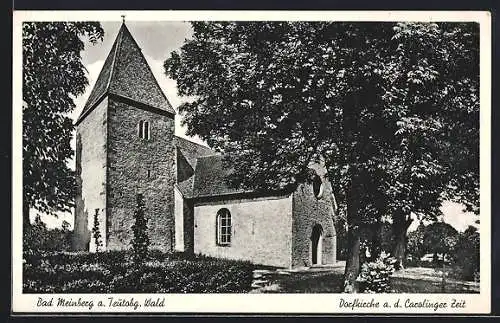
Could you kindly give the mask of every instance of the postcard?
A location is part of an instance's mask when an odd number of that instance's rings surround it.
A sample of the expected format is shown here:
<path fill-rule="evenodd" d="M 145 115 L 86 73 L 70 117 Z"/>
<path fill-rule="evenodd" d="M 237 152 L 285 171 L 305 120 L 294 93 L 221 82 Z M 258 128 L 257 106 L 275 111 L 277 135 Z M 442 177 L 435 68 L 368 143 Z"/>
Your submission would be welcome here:
<path fill-rule="evenodd" d="M 490 313 L 491 247 L 491 14 L 485 11 L 14 11 L 13 58 L 12 313 L 186 313 L 421 314 Z"/>

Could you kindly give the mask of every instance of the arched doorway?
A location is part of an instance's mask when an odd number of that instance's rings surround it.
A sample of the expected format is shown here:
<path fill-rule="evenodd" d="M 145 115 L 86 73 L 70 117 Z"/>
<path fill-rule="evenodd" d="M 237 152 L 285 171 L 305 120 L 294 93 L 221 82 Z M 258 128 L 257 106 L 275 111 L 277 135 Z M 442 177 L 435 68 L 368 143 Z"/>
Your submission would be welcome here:
<path fill-rule="evenodd" d="M 313 227 L 311 237 L 311 264 L 314 265 L 318 265 L 322 264 L 323 234 L 323 229 L 321 225 L 316 223 Z"/>

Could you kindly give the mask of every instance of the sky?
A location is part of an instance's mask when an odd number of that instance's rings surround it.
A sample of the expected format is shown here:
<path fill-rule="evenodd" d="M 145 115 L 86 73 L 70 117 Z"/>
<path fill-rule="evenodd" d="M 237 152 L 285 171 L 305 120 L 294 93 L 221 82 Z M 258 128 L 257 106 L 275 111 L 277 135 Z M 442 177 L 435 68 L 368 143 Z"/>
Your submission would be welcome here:
<path fill-rule="evenodd" d="M 191 38 L 192 32 L 189 22 L 139 22 L 127 21 L 126 25 L 140 47 L 155 77 L 167 98 L 176 111 L 178 106 L 187 99 L 177 96 L 176 82 L 165 75 L 163 65 L 165 59 L 169 57 L 171 52 L 180 49 L 185 40 Z M 103 41 L 93 45 L 87 42 L 82 53 L 82 62 L 87 69 L 89 84 L 84 94 L 75 99 L 76 108 L 71 117 L 76 121 L 82 110 L 90 93 L 121 26 L 121 22 L 100 22 L 105 32 Z M 444 202 L 442 208 L 444 215 L 443 220 L 453 226 L 459 231 L 463 231 L 470 225 L 475 225 L 475 222 L 479 217 L 469 213 L 465 215 L 462 211 L 463 207 L 459 204 L 450 202 Z M 40 215 L 49 228 L 59 227 L 64 219 L 73 226 L 73 214 L 61 213 L 56 217 L 49 215 Z M 181 126 L 181 117 L 178 113 L 175 118 L 175 134 L 199 143 L 204 144 L 200 139 L 186 136 L 186 129 Z M 414 221 L 408 230 L 413 231 L 418 225 L 419 221 Z M 74 170 L 74 159 L 69 164 Z M 75 146 L 75 140 L 73 140 L 73 149 Z M 32 212 L 32 219 L 36 212 Z"/>

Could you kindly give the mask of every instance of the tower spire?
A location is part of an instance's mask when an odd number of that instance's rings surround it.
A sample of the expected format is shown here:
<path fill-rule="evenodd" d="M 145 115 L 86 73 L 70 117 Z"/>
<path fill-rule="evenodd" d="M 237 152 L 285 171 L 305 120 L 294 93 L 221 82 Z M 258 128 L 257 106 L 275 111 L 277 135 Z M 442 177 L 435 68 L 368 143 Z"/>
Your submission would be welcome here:
<path fill-rule="evenodd" d="M 151 107 L 173 114 L 175 113 L 154 76 L 140 48 L 130 33 L 125 23 L 123 23 L 120 28 L 109 54 L 105 61 L 101 71 L 91 92 L 80 116 L 77 121 L 77 125 L 106 95 L 111 94 L 117 96 Z"/>
<path fill-rule="evenodd" d="M 122 22 L 124 25 L 125 21 L 125 15 L 121 15 L 122 19 Z"/>

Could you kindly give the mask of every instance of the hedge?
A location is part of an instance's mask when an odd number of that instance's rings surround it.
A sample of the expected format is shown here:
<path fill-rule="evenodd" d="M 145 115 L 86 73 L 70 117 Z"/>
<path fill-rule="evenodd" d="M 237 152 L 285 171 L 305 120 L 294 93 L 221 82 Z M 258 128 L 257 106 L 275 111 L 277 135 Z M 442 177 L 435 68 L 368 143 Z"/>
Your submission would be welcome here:
<path fill-rule="evenodd" d="M 25 293 L 236 293 L 247 292 L 251 289 L 253 266 L 250 262 L 229 260 L 214 258 L 198 255 L 188 255 L 181 253 L 165 253 L 154 251 L 149 253 L 147 261 L 141 264 L 136 264 L 132 261 L 131 254 L 126 251 L 111 251 L 96 253 L 33 253 L 24 255 L 23 286 Z"/>

